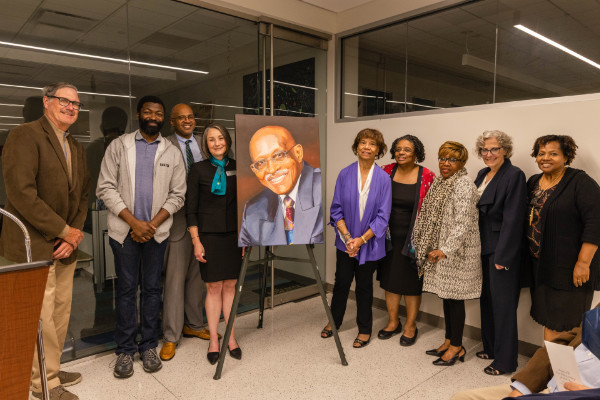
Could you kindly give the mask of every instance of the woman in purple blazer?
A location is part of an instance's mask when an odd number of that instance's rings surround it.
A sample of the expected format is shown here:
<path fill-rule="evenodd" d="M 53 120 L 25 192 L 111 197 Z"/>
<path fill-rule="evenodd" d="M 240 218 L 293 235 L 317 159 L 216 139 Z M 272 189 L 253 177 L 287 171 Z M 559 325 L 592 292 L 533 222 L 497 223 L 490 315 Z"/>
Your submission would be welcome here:
<path fill-rule="evenodd" d="M 382 133 L 374 129 L 362 129 L 356 137 L 352 149 L 358 160 L 342 170 L 338 176 L 330 212 L 331 224 L 335 227 L 337 235 L 335 242 L 336 248 L 336 270 L 331 309 L 336 326 L 339 330 L 342 323 L 352 282 L 356 279 L 356 294 L 358 335 L 353 344 L 353 348 L 363 348 L 370 342 L 372 327 L 373 275 L 378 261 L 385 256 L 386 231 L 391 210 L 391 181 L 385 171 L 375 165 L 375 160 L 383 156 L 387 149 Z M 320 334 L 323 339 L 333 336 L 329 323 Z"/>

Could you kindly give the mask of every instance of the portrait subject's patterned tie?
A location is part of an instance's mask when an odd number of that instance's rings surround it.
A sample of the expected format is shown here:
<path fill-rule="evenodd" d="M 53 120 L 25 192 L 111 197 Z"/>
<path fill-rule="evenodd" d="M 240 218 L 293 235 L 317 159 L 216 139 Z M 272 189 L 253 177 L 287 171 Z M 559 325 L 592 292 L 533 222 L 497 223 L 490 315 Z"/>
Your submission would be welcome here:
<path fill-rule="evenodd" d="M 186 164 L 188 174 L 191 167 L 194 163 L 194 160 L 192 152 L 190 146 L 191 140 L 187 140 L 185 141 L 186 151 Z"/>
<path fill-rule="evenodd" d="M 287 244 L 292 244 L 293 242 L 294 215 L 295 211 L 294 210 L 294 206 L 295 202 L 290 196 L 286 196 L 283 202 L 285 206 L 284 228 L 286 234 Z"/>

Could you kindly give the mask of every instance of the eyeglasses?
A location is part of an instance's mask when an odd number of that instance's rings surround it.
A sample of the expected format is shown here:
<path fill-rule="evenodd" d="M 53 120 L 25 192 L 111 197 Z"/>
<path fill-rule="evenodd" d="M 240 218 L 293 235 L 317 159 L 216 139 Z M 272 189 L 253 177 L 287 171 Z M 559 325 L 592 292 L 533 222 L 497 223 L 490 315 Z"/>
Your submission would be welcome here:
<path fill-rule="evenodd" d="M 286 151 L 279 151 L 272 154 L 270 158 L 274 163 L 281 163 L 289 157 L 289 152 L 297 146 L 296 145 Z M 258 171 L 262 171 L 267 167 L 269 159 L 259 159 L 251 164 L 251 169 L 252 168 Z"/>
<path fill-rule="evenodd" d="M 453 165 L 460 161 L 459 160 L 455 158 L 438 158 L 439 163 L 443 163 L 448 162 Z"/>
<path fill-rule="evenodd" d="M 499 152 L 501 148 L 499 147 L 493 147 L 495 148 L 488 149 L 484 148 L 480 148 L 480 154 L 482 155 L 486 155 L 489 153 L 491 153 L 493 155 L 498 155 Z"/>
<path fill-rule="evenodd" d="M 402 151 L 403 151 L 407 154 L 409 154 L 413 152 L 413 149 L 411 148 L 406 147 L 404 148 L 396 148 L 394 151 L 394 153 L 398 153 Z"/>
<path fill-rule="evenodd" d="M 72 101 L 64 97 L 60 97 L 51 95 L 48 95 L 45 97 L 58 99 L 59 104 L 63 107 L 67 107 L 70 104 L 72 104 L 73 109 L 78 110 L 82 108 L 83 108 L 83 103 L 76 101 Z"/>
<path fill-rule="evenodd" d="M 175 119 L 180 122 L 182 122 L 186 120 L 190 120 L 193 121 L 194 119 L 194 115 L 192 114 L 188 115 L 180 115 L 174 118 Z"/>

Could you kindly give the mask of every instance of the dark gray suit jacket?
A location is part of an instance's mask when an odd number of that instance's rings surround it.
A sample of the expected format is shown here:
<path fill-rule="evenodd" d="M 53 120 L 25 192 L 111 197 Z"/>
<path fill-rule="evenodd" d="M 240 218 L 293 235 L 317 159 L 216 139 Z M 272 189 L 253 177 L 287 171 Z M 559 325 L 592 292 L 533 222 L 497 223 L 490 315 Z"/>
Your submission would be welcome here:
<path fill-rule="evenodd" d="M 184 204 L 182 208 L 173 215 L 173 222 L 168 240 L 171 242 L 181 240 L 184 236 L 186 232 L 187 228 L 186 213 L 186 205 Z M 176 132 L 166 138 L 171 141 L 180 151 L 181 149 L 177 137 Z M 193 137 L 197 142 L 199 147 L 201 147 L 201 135 L 193 135 Z M 185 164 L 186 162 L 185 154 L 181 153 Z"/>
<path fill-rule="evenodd" d="M 280 202 L 279 196 L 267 188 L 246 203 L 242 220 L 242 224 L 239 236 L 239 246 L 254 246 L 287 245 L 284 224 L 284 217 Z M 303 168 L 299 183 L 295 206 L 293 238 L 293 244 L 323 243 L 323 222 L 321 188 L 321 170 L 303 162 Z"/>

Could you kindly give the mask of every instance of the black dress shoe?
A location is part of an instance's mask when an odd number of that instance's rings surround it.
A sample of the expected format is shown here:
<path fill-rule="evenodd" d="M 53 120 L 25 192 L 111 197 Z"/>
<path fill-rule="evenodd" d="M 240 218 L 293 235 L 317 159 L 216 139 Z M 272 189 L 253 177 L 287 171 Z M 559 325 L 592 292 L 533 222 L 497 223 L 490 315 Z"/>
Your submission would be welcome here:
<path fill-rule="evenodd" d="M 393 331 L 387 331 L 383 329 L 381 329 L 378 333 L 378 338 L 384 340 L 386 340 L 392 337 L 397 334 L 402 332 L 402 324 L 399 319 L 397 328 Z"/>
<path fill-rule="evenodd" d="M 440 351 L 439 351 L 436 349 L 430 349 L 432 350 L 427 350 L 425 353 L 428 355 L 437 357 L 441 357 L 445 352 L 447 349 Z"/>
<path fill-rule="evenodd" d="M 236 349 L 230 349 L 228 345 L 228 347 L 229 355 L 233 358 L 238 359 L 236 360 L 241 360 L 242 356 L 242 352 L 240 347 L 234 348 Z"/>
<path fill-rule="evenodd" d="M 219 352 L 208 352 L 207 354 L 207 358 L 210 364 L 213 365 L 218 362 L 219 356 Z"/>
<path fill-rule="evenodd" d="M 404 335 L 401 336 L 400 341 L 400 345 L 406 347 L 414 345 L 416 341 L 418 334 L 418 328 L 416 328 L 415 331 L 414 336 L 411 338 L 407 337 Z"/>
<path fill-rule="evenodd" d="M 447 360 L 447 361 L 442 359 L 441 357 L 434 361 L 433 360 L 433 365 L 440 366 L 451 366 L 455 364 L 457 360 L 463 363 L 466 355 L 466 349 L 463 347 L 460 348 L 462 349 L 458 351 L 451 359 Z M 463 349 L 465 351 L 463 355 L 459 355 Z"/>

